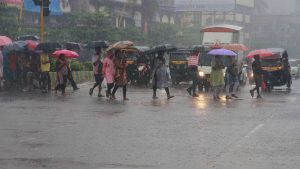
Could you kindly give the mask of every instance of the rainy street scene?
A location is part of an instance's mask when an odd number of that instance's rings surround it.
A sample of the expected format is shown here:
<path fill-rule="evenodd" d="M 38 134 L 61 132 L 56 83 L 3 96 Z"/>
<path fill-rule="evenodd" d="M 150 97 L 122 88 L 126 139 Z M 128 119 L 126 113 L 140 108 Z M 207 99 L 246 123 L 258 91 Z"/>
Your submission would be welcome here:
<path fill-rule="evenodd" d="M 0 0 L 0 169 L 300 169 L 300 116 L 299 112 L 300 86 L 300 1 L 292 0 L 96 0 Z"/>

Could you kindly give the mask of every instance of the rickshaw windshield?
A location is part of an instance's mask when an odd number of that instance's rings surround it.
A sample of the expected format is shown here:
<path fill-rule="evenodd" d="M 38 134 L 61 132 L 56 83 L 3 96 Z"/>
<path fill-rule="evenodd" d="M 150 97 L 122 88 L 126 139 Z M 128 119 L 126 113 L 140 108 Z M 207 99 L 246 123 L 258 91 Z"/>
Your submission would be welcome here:
<path fill-rule="evenodd" d="M 201 53 L 200 56 L 200 62 L 201 66 L 211 66 L 211 64 L 213 56 L 207 54 L 207 52 L 203 53 Z"/>
<path fill-rule="evenodd" d="M 136 52 L 128 52 L 127 55 L 127 60 L 132 60 L 136 61 L 139 56 L 140 55 Z"/>
<path fill-rule="evenodd" d="M 262 67 L 277 67 L 282 66 L 282 64 L 281 59 L 262 59 L 261 62 Z"/>
<path fill-rule="evenodd" d="M 187 60 L 188 56 L 189 58 L 189 53 L 179 52 L 173 52 L 175 53 L 170 53 L 170 60 Z"/>

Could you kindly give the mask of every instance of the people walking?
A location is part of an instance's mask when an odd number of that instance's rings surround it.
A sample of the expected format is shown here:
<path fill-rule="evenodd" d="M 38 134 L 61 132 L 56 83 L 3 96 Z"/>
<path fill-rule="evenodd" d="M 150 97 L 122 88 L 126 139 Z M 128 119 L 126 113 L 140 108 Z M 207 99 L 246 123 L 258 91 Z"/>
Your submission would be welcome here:
<path fill-rule="evenodd" d="M 112 92 L 112 99 L 116 99 L 115 94 L 119 87 L 122 87 L 123 89 L 123 100 L 129 100 L 127 97 L 127 81 L 126 66 L 127 58 L 126 54 L 121 52 L 122 51 L 117 50 L 115 54 L 114 61 L 115 71 L 116 69 L 115 76 L 115 84 L 114 88 Z"/>
<path fill-rule="evenodd" d="M 111 90 L 113 89 L 115 80 L 114 79 L 115 73 L 115 69 L 113 61 L 113 58 L 114 56 L 112 51 L 108 51 L 108 52 L 103 62 L 103 68 L 102 72 L 103 76 L 105 79 L 107 83 L 106 97 L 110 99 L 112 99 L 112 94 Z"/>
<path fill-rule="evenodd" d="M 95 88 L 98 87 L 98 97 L 104 97 L 101 93 L 102 88 L 101 86 L 104 79 L 102 72 L 103 64 L 101 60 L 101 47 L 95 47 L 95 53 L 92 57 L 93 72 L 94 74 L 95 83 L 91 89 L 89 90 L 89 94 L 92 95 Z"/>
<path fill-rule="evenodd" d="M 40 62 L 41 78 L 41 89 L 43 93 L 46 93 L 51 90 L 51 80 L 49 72 L 50 72 L 50 64 L 51 62 L 49 57 L 48 54 L 43 51 L 42 52 L 40 56 Z"/>
<path fill-rule="evenodd" d="M 65 90 L 68 76 L 68 63 L 64 55 L 62 53 L 62 56 L 61 54 L 57 60 L 57 68 L 58 82 L 59 86 L 55 89 L 57 90 L 59 88 L 60 88 L 62 92 L 62 94 L 65 94 Z"/>
<path fill-rule="evenodd" d="M 211 85 L 213 89 L 213 96 L 214 100 L 218 100 L 220 99 L 219 95 L 224 85 L 224 77 L 223 70 L 225 67 L 222 60 L 222 56 L 216 55 L 212 61 L 211 66 L 212 66 L 211 75 Z"/>
<path fill-rule="evenodd" d="M 73 89 L 73 91 L 79 90 L 81 88 L 78 88 L 76 82 L 75 82 L 72 74 L 72 70 L 69 64 L 68 67 L 68 74 L 67 78 L 71 85 Z"/>
<path fill-rule="evenodd" d="M 260 60 L 260 56 L 259 55 L 255 55 L 254 57 L 255 61 L 252 64 L 252 68 L 254 76 L 255 86 L 256 87 L 251 90 L 250 89 L 250 93 L 253 99 L 254 95 L 254 92 L 256 89 L 257 93 L 257 98 L 261 98 L 260 91 L 260 90 L 262 83 L 263 77 L 261 64 Z"/>
<path fill-rule="evenodd" d="M 236 96 L 237 89 L 239 85 L 239 72 L 237 62 L 236 58 L 235 60 L 233 57 L 229 66 L 227 66 L 226 73 L 226 99 L 238 98 L 237 94 Z"/>
<path fill-rule="evenodd" d="M 164 57 L 164 53 L 165 52 L 161 51 L 157 53 L 159 54 L 158 55 L 155 59 L 153 65 L 152 79 L 153 95 L 153 99 L 158 99 L 156 92 L 158 88 L 159 89 L 164 88 L 166 92 L 168 100 L 169 99 L 175 97 L 170 94 L 168 80 L 169 82 L 169 73 L 168 75 L 166 64 L 165 66 L 166 61 Z"/>
<path fill-rule="evenodd" d="M 188 59 L 188 72 L 192 79 L 192 84 L 187 90 L 188 94 L 194 97 L 199 97 L 198 93 L 197 95 L 196 92 L 196 86 L 198 85 L 199 81 L 198 67 L 199 59 L 199 52 L 197 51 L 193 51 L 192 50 L 191 55 Z"/>

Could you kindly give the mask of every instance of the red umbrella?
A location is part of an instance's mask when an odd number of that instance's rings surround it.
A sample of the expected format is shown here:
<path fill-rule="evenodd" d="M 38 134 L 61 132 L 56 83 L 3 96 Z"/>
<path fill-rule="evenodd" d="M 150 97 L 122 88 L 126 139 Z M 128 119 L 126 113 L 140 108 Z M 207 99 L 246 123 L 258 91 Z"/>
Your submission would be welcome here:
<path fill-rule="evenodd" d="M 52 55 L 55 57 L 59 57 L 60 55 L 64 55 L 65 57 L 71 59 L 80 57 L 79 56 L 79 54 L 73 51 L 69 50 L 59 50 L 55 51 Z"/>
<path fill-rule="evenodd" d="M 4 46 L 8 45 L 12 43 L 12 40 L 9 38 L 5 36 L 0 36 L 0 46 Z"/>
<path fill-rule="evenodd" d="M 10 4 L 21 5 L 22 3 L 22 1 L 20 0 L 0 0 L 0 3 Z"/>
<path fill-rule="evenodd" d="M 264 58 L 269 57 L 274 55 L 275 54 L 271 51 L 266 49 L 261 49 L 257 50 L 254 50 L 249 53 L 246 57 L 250 59 L 254 57 L 255 55 L 259 55 L 261 57 L 259 58 Z"/>
<path fill-rule="evenodd" d="M 27 48 L 33 50 L 37 47 L 38 43 L 38 42 L 31 40 L 26 40 L 26 42 Z"/>

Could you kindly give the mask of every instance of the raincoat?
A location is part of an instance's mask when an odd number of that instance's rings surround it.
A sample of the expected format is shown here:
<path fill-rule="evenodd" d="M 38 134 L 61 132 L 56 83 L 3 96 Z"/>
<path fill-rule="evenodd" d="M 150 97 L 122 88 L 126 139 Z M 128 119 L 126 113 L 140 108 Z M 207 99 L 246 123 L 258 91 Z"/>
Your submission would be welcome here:
<path fill-rule="evenodd" d="M 224 80 L 224 74 L 222 70 L 223 68 L 224 70 L 224 66 L 221 60 L 217 59 L 214 59 L 211 64 L 212 65 L 211 76 L 210 78 L 211 82 L 211 86 L 214 87 L 218 87 L 223 86 L 225 85 Z"/>
<path fill-rule="evenodd" d="M 153 88 L 157 88 L 159 89 L 169 87 L 169 82 L 168 84 L 169 79 L 169 75 L 167 71 L 167 68 L 165 64 L 165 61 L 159 58 L 156 58 L 154 61 L 154 68 L 152 74 L 152 84 Z"/>
<path fill-rule="evenodd" d="M 115 69 L 112 59 L 111 59 L 107 57 L 106 57 L 103 62 L 103 72 L 104 78 L 105 78 L 107 83 L 109 84 L 114 83 Z"/>

